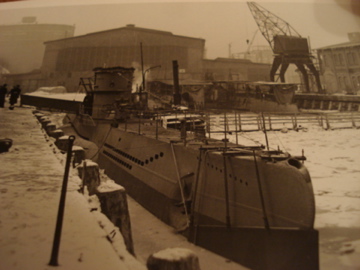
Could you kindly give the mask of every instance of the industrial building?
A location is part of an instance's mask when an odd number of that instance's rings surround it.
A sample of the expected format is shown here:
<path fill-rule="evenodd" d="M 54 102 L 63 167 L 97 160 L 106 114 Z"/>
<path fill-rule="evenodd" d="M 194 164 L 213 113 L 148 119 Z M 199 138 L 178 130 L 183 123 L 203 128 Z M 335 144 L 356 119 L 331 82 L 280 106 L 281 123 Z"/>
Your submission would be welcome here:
<path fill-rule="evenodd" d="M 317 49 L 318 55 L 320 62 L 320 70 L 322 78 L 322 82 L 327 93 L 338 93 L 355 94 L 360 91 L 360 32 L 348 33 L 349 42 L 328 46 Z"/>
<path fill-rule="evenodd" d="M 248 60 L 218 58 L 214 60 L 204 59 L 205 49 L 205 39 L 176 35 L 170 32 L 137 27 L 133 23 L 124 27 L 97 32 L 74 37 L 46 41 L 42 65 L 39 73 L 32 76 L 23 74 L 7 76 L 9 82 L 13 81 L 21 84 L 25 92 L 33 91 L 42 86 L 64 86 L 68 91 L 73 92 L 78 90 L 80 78 L 85 78 L 93 76 L 93 68 L 98 67 L 112 67 L 116 66 L 133 67 L 137 69 L 135 81 L 138 86 L 142 86 L 142 77 L 144 76 L 147 82 L 158 81 L 171 84 L 173 79 L 173 72 L 172 61 L 177 60 L 179 67 L 179 78 L 181 84 L 201 83 L 213 80 L 269 80 L 270 64 L 254 63 Z"/>
<path fill-rule="evenodd" d="M 254 81 L 265 81 L 269 80 L 269 70 L 270 64 L 260 63 L 255 63 L 249 60 L 245 59 L 219 58 L 213 60 L 203 59 L 203 66 L 205 74 L 205 80 L 212 81 L 227 80 L 231 80 L 240 81 L 238 80 L 247 81 L 247 80 Z"/>
<path fill-rule="evenodd" d="M 202 62 L 204 51 L 205 40 L 203 39 L 174 35 L 170 32 L 141 28 L 130 24 L 125 27 L 108 30 L 60 40 L 47 42 L 45 43 L 46 47 L 44 58 L 41 70 L 42 74 L 47 80 L 47 85 L 63 85 L 70 91 L 74 91 L 73 87 L 77 85 L 80 77 L 88 77 L 92 76 L 92 70 L 96 67 L 110 67 L 114 66 L 133 67 L 139 70 L 149 71 L 147 75 L 154 75 L 156 80 L 165 80 L 172 79 L 173 75 L 172 70 L 172 61 L 177 60 L 180 67 L 181 79 L 201 79 Z M 141 75 L 138 83 L 141 83 Z"/>
<path fill-rule="evenodd" d="M 36 69 L 40 69 L 42 62 L 45 49 L 44 43 L 45 41 L 61 39 L 73 36 L 75 27 L 70 25 L 54 24 L 47 24 L 37 23 L 36 17 L 23 17 L 21 24 L 4 25 L 0 25 L 0 65 L 2 72 L 14 74 L 17 73 L 26 73 L 31 72 Z"/>

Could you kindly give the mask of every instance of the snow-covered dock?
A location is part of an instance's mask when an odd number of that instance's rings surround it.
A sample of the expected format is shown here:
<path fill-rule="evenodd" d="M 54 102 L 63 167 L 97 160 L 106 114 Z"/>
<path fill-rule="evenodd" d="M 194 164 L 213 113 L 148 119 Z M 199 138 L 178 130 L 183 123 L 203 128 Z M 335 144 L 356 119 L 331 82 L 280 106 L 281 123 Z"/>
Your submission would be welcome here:
<path fill-rule="evenodd" d="M 14 107 L 16 109 L 0 108 L 0 116 L 1 138 L 11 138 L 14 142 L 9 151 L 0 154 L 0 265 L 0 269 L 24 270 L 29 269 L 51 269 L 55 267 L 49 265 L 55 228 L 56 220 L 65 165 L 61 154 L 56 154 L 55 146 L 46 141 L 45 135 L 30 108 Z M 127 252 L 124 244 L 120 240 L 115 246 L 107 240 L 107 231 L 113 231 L 112 224 L 99 211 L 91 212 L 89 203 L 85 197 L 77 191 L 79 187 L 79 179 L 74 173 L 70 173 L 66 199 L 65 211 L 59 252 L 57 269 L 75 270 L 108 269 L 136 269 L 143 270 L 147 268 Z"/>

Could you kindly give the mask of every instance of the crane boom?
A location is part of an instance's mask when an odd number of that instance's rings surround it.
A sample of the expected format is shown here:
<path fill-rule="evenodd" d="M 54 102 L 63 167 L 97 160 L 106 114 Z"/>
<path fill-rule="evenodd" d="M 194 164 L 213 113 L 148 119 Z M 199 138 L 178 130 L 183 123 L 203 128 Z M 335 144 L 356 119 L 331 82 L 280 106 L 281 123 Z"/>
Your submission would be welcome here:
<path fill-rule="evenodd" d="M 311 73 L 314 75 L 318 92 L 323 93 L 323 90 L 320 81 L 319 74 L 312 61 L 312 57 L 309 49 L 308 40 L 304 38 L 288 23 L 276 15 L 254 2 L 247 2 L 248 6 L 257 24 L 259 29 L 269 44 L 275 55 L 270 72 L 270 80 L 275 82 L 275 77 L 276 71 L 280 68 L 280 72 L 279 76 L 281 81 L 285 83 L 285 73 L 290 63 L 291 64 L 295 64 L 300 72 L 302 73 L 305 86 L 307 92 L 310 92 L 308 73 L 304 66 L 307 66 Z"/>
<path fill-rule="evenodd" d="M 254 2 L 247 2 L 248 6 L 261 32 L 270 45 L 274 51 L 274 40 L 275 36 L 282 35 L 282 36 L 301 37 L 301 35 L 288 23 L 276 15 L 272 13 L 258 4 Z"/>

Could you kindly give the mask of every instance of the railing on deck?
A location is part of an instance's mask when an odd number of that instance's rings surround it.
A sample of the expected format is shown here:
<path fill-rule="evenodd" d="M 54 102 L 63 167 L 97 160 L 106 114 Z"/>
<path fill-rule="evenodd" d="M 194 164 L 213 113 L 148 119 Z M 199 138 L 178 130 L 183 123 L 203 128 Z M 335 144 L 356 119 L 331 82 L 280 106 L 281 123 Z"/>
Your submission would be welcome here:
<path fill-rule="evenodd" d="M 320 124 L 323 128 L 327 130 L 340 129 L 355 128 L 359 129 L 360 127 L 360 113 L 356 112 L 352 112 L 342 113 L 338 112 L 340 113 L 332 113 L 322 114 L 320 120 Z"/>
<path fill-rule="evenodd" d="M 246 132 L 265 131 L 295 130 L 296 131 L 307 129 L 311 126 L 318 126 L 327 130 L 331 129 L 346 128 L 360 128 L 360 113 L 296 113 L 292 114 L 286 113 L 270 114 L 266 113 L 262 114 L 249 113 L 229 112 L 220 114 L 208 113 L 201 113 L 194 111 L 179 112 L 179 111 L 163 111 L 159 112 L 142 112 L 141 116 L 135 121 L 139 124 L 138 133 L 141 134 L 141 126 L 147 122 L 155 123 L 156 130 L 155 138 L 158 139 L 158 131 L 161 126 L 164 127 L 167 121 L 163 118 L 171 114 L 173 121 L 169 122 L 175 124 L 171 127 L 181 130 L 181 119 L 186 119 L 186 130 L 194 132 L 199 137 L 203 136 L 211 139 L 212 134 L 235 134 L 236 144 L 238 143 L 238 134 Z M 180 139 L 185 135 L 181 133 L 178 139 Z M 124 124 L 126 129 L 126 122 Z"/>

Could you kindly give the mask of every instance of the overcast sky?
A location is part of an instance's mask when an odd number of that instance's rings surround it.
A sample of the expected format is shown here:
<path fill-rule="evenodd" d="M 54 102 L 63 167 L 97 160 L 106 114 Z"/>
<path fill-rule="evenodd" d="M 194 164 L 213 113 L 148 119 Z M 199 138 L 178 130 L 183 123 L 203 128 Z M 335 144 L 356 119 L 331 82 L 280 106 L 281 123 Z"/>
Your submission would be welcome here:
<path fill-rule="evenodd" d="M 126 26 L 128 24 L 134 24 L 139 27 L 168 31 L 174 34 L 206 39 L 207 58 L 225 57 L 229 56 L 229 44 L 231 44 L 231 53 L 244 52 L 247 48 L 246 39 L 251 40 L 255 32 L 258 28 L 245 1 L 241 0 L 235 1 L 165 1 L 159 0 L 155 2 L 148 0 L 127 2 L 122 0 L 29 0 L 14 2 L 0 3 L 0 25 L 20 23 L 23 16 L 36 16 L 38 23 L 70 24 L 75 26 L 75 35 L 78 35 Z M 257 3 L 286 21 L 304 37 L 308 37 L 312 48 L 316 48 L 346 42 L 348 32 L 360 31 L 360 0 L 279 0 L 275 1 L 267 0 L 258 0 Z M 253 45 L 268 45 L 259 31 L 255 38 Z"/>

